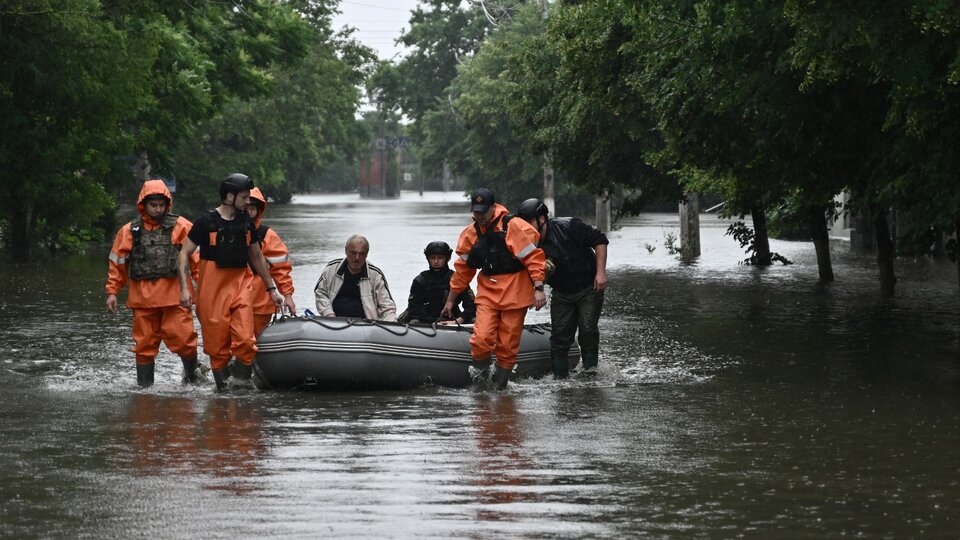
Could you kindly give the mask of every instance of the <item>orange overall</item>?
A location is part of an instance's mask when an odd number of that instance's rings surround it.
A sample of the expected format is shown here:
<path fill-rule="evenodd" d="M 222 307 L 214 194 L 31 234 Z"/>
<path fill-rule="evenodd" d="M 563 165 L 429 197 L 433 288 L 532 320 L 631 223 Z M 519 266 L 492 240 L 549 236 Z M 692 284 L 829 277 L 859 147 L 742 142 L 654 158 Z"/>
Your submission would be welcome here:
<path fill-rule="evenodd" d="M 543 251 L 535 246 L 539 241 L 539 232 L 521 218 L 509 220 L 506 230 L 505 242 L 509 252 L 521 262 L 525 268 L 519 272 L 489 276 L 481 272 L 479 276 L 475 303 L 477 311 L 471 343 L 471 356 L 478 361 L 486 360 L 492 353 L 496 355 L 496 365 L 508 369 L 514 368 L 527 309 L 534 303 L 533 281 L 544 281 L 545 257 Z M 461 231 L 455 252 L 460 256 L 454 261 L 454 273 L 451 279 L 450 290 L 458 294 L 467 288 L 477 271 L 465 262 L 478 237 L 472 223 Z M 496 203 L 493 218 L 496 222 L 495 231 L 503 231 L 502 221 L 508 212 L 502 205 Z M 486 227 L 480 227 L 481 233 L 486 234 Z"/>
<path fill-rule="evenodd" d="M 197 316 L 200 322 L 203 341 L 203 351 L 210 357 L 212 370 L 219 371 L 226 368 L 232 356 L 242 363 L 248 365 L 252 363 L 257 350 L 255 342 L 252 303 L 252 289 L 245 277 L 248 267 L 218 267 L 216 261 L 208 258 L 204 254 L 203 245 L 216 247 L 218 231 L 207 213 L 194 221 L 194 230 L 204 226 L 206 230 L 191 231 L 190 238 L 201 247 L 196 305 Z M 248 245 L 252 240 L 252 234 L 249 230 L 244 233 L 243 241 Z M 247 219 L 245 214 L 238 214 L 237 219 Z"/>
<path fill-rule="evenodd" d="M 133 327 L 134 351 L 137 364 L 146 365 L 154 363 L 161 341 L 174 353 L 184 358 L 195 358 L 197 350 L 197 336 L 191 311 L 180 306 L 179 297 L 179 282 L 176 276 L 147 279 L 130 279 L 128 270 L 134 239 L 131 223 L 127 223 L 118 232 L 110 252 L 108 277 L 105 289 L 107 294 L 115 295 L 129 283 L 128 297 L 126 304 L 133 312 Z M 152 195 L 164 195 L 170 202 L 167 212 L 172 206 L 172 196 L 162 180 L 149 180 L 144 183 L 138 198 L 138 210 L 142 218 L 143 230 L 154 231 L 161 227 L 161 223 L 151 218 L 144 209 L 144 199 Z M 171 244 L 178 246 L 183 243 L 191 226 L 190 220 L 178 216 L 170 238 Z M 195 254 L 191 259 L 195 267 L 198 258 Z"/>
<path fill-rule="evenodd" d="M 293 295 L 294 291 L 293 281 L 291 276 L 292 268 L 287 247 L 276 232 L 271 228 L 265 228 L 265 233 L 260 239 L 262 252 L 269 266 L 271 276 L 280 293 L 285 297 Z M 260 333 L 276 312 L 277 308 L 267 291 L 261 279 L 248 268 L 246 274 L 246 278 L 250 283 L 254 316 L 254 325 L 255 335 Z M 261 222 L 267 206 L 267 201 L 259 189 L 255 187 L 251 190 L 250 197 L 251 201 L 258 201 L 263 204 L 263 209 L 256 218 L 254 224 L 257 231 L 261 231 Z"/>

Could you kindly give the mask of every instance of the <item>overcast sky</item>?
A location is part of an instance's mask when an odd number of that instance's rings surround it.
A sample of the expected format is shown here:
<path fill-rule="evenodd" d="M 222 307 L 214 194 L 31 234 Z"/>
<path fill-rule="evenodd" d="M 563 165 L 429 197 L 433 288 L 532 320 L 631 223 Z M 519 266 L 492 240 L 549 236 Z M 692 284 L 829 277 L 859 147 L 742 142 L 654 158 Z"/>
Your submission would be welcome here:
<path fill-rule="evenodd" d="M 334 17 L 333 22 L 336 29 L 348 26 L 356 28 L 355 36 L 358 40 L 376 51 L 381 59 L 389 60 L 399 53 L 395 61 L 403 57 L 405 50 L 393 44 L 405 28 L 409 28 L 410 11 L 417 6 L 418 0 L 341 0 L 339 7 L 341 14 Z"/>

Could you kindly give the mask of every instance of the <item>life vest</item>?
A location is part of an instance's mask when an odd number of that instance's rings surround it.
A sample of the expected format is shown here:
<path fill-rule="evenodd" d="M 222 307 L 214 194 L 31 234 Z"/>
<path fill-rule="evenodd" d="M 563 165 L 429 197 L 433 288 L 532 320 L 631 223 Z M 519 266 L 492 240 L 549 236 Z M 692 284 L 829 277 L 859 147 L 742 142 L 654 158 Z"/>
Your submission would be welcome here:
<path fill-rule="evenodd" d="M 467 264 L 471 267 L 479 270 L 484 274 L 489 276 L 505 274 L 516 273 L 524 269 L 524 265 L 510 252 L 506 245 L 506 233 L 509 221 L 515 216 L 507 215 L 502 218 L 502 231 L 495 230 L 499 217 L 489 223 L 486 234 L 481 233 L 479 226 L 475 221 L 474 225 L 478 239 L 468 255 Z"/>
<path fill-rule="evenodd" d="M 420 316 L 428 315 L 435 320 L 445 304 L 449 291 L 449 283 L 453 270 L 448 269 L 442 272 L 425 271 L 418 275 L 415 280 L 423 290 L 419 297 L 411 297 L 411 311 Z M 459 313 L 459 308 L 455 305 L 453 309 Z"/>
<path fill-rule="evenodd" d="M 172 233 L 179 217 L 175 214 L 167 213 L 159 227 L 153 230 L 144 230 L 143 225 L 143 219 L 141 215 L 131 221 L 131 230 L 133 238 L 128 272 L 130 280 L 155 280 L 161 278 L 177 277 L 178 273 L 178 264 L 179 246 L 172 244 Z"/>
<path fill-rule="evenodd" d="M 249 260 L 248 253 L 247 233 L 250 229 L 250 223 L 245 213 L 239 213 L 234 220 L 226 220 L 222 218 L 217 210 L 211 210 L 212 221 L 217 227 L 214 260 L 218 268 L 242 268 L 247 266 Z"/>

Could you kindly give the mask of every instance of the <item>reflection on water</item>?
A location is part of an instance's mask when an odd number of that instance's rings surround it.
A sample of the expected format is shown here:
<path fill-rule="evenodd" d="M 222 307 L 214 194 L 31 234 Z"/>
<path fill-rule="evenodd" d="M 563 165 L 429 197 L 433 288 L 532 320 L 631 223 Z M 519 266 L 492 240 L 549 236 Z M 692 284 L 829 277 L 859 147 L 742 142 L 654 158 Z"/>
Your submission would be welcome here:
<path fill-rule="evenodd" d="M 525 476 L 525 472 L 533 468 L 523 453 L 523 433 L 520 425 L 514 395 L 490 395 L 477 397 L 477 410 L 473 413 L 478 452 L 481 458 L 473 475 L 479 489 L 477 493 L 478 510 L 477 519 L 483 521 L 498 521 L 511 518 L 510 513 L 501 507 L 491 507 L 487 505 L 508 505 L 516 503 L 533 503 L 539 500 L 536 492 L 524 490 L 534 482 Z"/>
<path fill-rule="evenodd" d="M 144 475 L 180 474 L 203 477 L 210 477 L 215 480 L 204 486 L 209 489 L 224 490 L 236 495 L 250 494 L 256 486 L 247 480 L 259 473 L 258 464 L 265 452 L 261 439 L 261 421 L 258 409 L 252 403 L 236 399 L 212 399 L 199 404 L 193 398 L 139 393 L 133 396 L 128 425 L 131 433 L 130 458 L 132 467 Z M 198 404 L 204 408 L 197 411 Z"/>
<path fill-rule="evenodd" d="M 842 244 L 834 245 L 836 283 L 817 286 L 815 253 L 808 243 L 776 242 L 771 247 L 797 264 L 763 269 L 738 266 L 743 253 L 725 233 L 726 223 L 704 215 L 701 260 L 683 266 L 662 246 L 666 234 L 678 231 L 674 215 L 633 217 L 610 235 L 610 283 L 601 324 L 601 375 L 593 380 L 518 380 L 505 395 L 477 389 L 332 394 L 247 392 L 221 398 L 208 387 L 182 387 L 179 359 L 164 349 L 158 358 L 156 386 L 144 391 L 135 386 L 129 311 L 112 317 L 103 310 L 106 247 L 100 252 L 27 267 L 0 266 L 0 535 L 25 537 L 319 537 L 761 537 L 766 538 L 955 537 L 960 513 L 960 314 L 954 269 L 920 261 L 899 261 L 897 297 L 879 297 L 874 262 L 849 256 Z M 311 307 L 313 285 L 325 261 L 341 255 L 346 237 L 359 232 L 371 239 L 370 260 L 382 268 L 402 310 L 410 281 L 426 266 L 421 249 L 432 239 L 453 243 L 469 216 L 459 195 L 407 194 L 399 201 L 362 201 L 353 196 L 299 196 L 293 205 L 272 207 L 266 218 L 291 249 L 298 305 Z M 548 321 L 546 311 L 529 313 L 530 322 Z"/>

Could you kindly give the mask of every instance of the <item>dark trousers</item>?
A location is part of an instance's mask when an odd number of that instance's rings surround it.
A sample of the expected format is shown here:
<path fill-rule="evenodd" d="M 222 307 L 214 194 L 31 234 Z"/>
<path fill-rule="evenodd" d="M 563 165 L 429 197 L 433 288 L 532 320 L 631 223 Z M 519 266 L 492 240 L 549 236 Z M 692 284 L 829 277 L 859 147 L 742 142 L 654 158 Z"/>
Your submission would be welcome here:
<path fill-rule="evenodd" d="M 581 357 L 584 369 L 597 366 L 599 354 L 599 334 L 598 323 L 603 303 L 604 293 L 590 286 L 578 292 L 572 293 L 562 293 L 555 290 L 551 291 L 551 354 L 555 375 L 565 375 L 569 350 L 576 333 L 581 352 Z"/>

